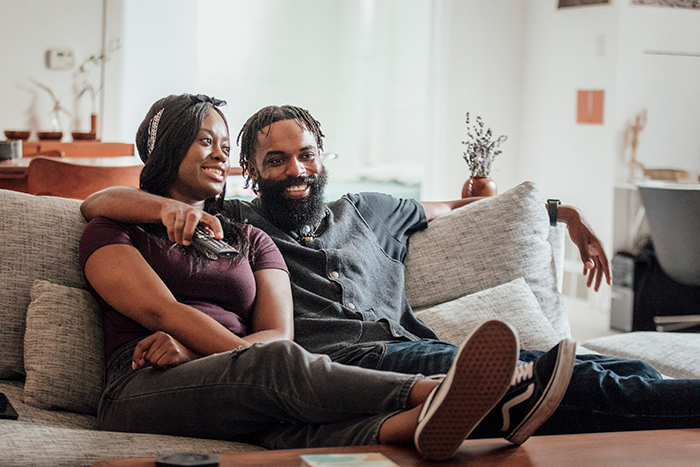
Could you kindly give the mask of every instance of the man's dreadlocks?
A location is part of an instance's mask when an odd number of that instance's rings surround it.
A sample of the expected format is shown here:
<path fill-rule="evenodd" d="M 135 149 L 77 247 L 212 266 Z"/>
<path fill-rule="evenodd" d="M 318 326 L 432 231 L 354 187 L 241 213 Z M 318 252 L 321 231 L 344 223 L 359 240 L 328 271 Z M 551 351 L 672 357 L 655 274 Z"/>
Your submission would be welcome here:
<path fill-rule="evenodd" d="M 323 141 L 324 135 L 320 128 L 320 122 L 314 119 L 308 111 L 302 108 L 289 105 L 282 106 L 267 106 L 257 112 L 248 119 L 239 133 L 237 139 L 237 143 L 240 147 L 239 163 L 245 174 L 251 161 L 255 161 L 254 156 L 258 146 L 257 133 L 261 131 L 273 123 L 284 120 L 294 120 L 302 127 L 309 130 L 314 136 L 319 150 L 323 151 Z M 251 187 L 256 194 L 258 191 L 257 183 L 252 181 L 249 175 L 245 175 L 246 179 L 245 187 Z"/>

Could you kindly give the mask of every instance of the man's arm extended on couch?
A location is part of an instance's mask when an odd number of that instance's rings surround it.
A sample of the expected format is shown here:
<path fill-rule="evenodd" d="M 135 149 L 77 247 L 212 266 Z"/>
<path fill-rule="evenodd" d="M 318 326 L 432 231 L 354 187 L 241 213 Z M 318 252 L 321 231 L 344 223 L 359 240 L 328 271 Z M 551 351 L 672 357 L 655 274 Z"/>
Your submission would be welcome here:
<path fill-rule="evenodd" d="M 566 224 L 572 241 L 578 248 L 583 265 L 583 274 L 588 275 L 587 286 L 591 287 L 594 283 L 594 291 L 598 291 L 604 277 L 608 285 L 612 285 L 609 263 L 602 244 L 598 238 L 581 210 L 573 206 L 567 205 L 559 205 L 557 220 Z M 420 202 L 425 212 L 428 222 L 455 209 L 484 198 L 478 197 L 442 202 Z"/>
<path fill-rule="evenodd" d="M 81 212 L 88 221 L 97 216 L 103 216 L 124 222 L 137 223 L 162 222 L 167 229 L 170 240 L 185 245 L 189 245 L 195 228 L 201 222 L 210 227 L 216 238 L 223 238 L 223 231 L 219 222 L 215 217 L 178 201 L 150 194 L 138 189 L 126 187 L 111 187 L 89 196 L 81 205 Z M 583 214 L 578 208 L 562 204 L 558 209 L 558 220 L 567 224 L 570 237 L 579 250 L 583 266 L 583 274 L 588 276 L 587 286 L 595 285 L 594 291 L 598 291 L 603 278 L 611 286 L 611 280 L 609 263 L 602 244 Z M 429 221 L 460 207 L 482 199 L 477 197 L 449 201 L 435 202 L 420 202 Z"/>
<path fill-rule="evenodd" d="M 91 195 L 81 204 L 81 212 L 88 222 L 96 217 L 101 216 L 127 223 L 151 223 L 162 222 L 167 229 L 170 240 L 182 245 L 189 245 L 195 229 L 199 223 L 203 223 L 209 227 L 216 238 L 223 239 L 223 230 L 219 221 L 215 216 L 176 200 L 151 194 L 139 189 L 128 187 L 116 186 L 102 190 Z"/>

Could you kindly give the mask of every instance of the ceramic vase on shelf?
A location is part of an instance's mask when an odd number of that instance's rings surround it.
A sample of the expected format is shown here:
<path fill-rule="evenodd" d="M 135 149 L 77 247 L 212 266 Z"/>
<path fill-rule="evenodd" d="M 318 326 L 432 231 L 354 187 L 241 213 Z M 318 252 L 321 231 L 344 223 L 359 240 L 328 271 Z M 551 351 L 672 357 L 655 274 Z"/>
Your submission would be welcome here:
<path fill-rule="evenodd" d="M 483 197 L 494 196 L 498 194 L 496 183 L 488 176 L 472 176 L 467 180 L 463 186 L 461 198 L 477 197 Z"/>

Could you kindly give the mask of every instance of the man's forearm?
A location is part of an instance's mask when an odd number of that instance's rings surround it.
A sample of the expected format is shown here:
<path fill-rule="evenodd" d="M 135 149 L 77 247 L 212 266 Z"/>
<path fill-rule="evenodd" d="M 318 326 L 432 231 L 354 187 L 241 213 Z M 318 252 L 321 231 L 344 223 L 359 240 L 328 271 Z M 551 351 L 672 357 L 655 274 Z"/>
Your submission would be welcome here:
<path fill-rule="evenodd" d="M 89 196 L 81 205 L 81 212 L 88 222 L 96 217 L 101 216 L 128 223 L 142 223 L 157 222 L 161 220 L 161 212 L 168 199 L 131 187 L 110 187 Z"/>
<path fill-rule="evenodd" d="M 568 205 L 560 205 L 558 208 L 557 218 L 558 222 L 562 222 L 568 224 L 576 221 L 580 221 L 582 217 L 580 211 L 576 207 Z M 546 204 L 545 207 L 546 210 Z"/>
<path fill-rule="evenodd" d="M 453 210 L 476 201 L 483 199 L 483 197 L 471 197 L 456 200 L 448 201 L 435 202 L 419 201 L 424 210 L 427 220 L 430 221 Z"/>

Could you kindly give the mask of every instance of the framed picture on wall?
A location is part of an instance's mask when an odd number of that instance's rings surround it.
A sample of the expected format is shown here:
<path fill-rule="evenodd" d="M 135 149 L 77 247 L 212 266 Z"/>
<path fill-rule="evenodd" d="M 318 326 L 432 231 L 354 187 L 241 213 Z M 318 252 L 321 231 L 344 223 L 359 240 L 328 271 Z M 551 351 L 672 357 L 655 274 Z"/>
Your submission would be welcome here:
<path fill-rule="evenodd" d="M 679 8 L 700 9 L 700 1 L 696 0 L 632 0 L 632 4 L 641 5 L 646 5 L 661 6 Z"/>
<path fill-rule="evenodd" d="M 558 8 L 562 8 L 580 6 L 588 5 L 607 4 L 611 3 L 611 0 L 558 0 Z"/>

